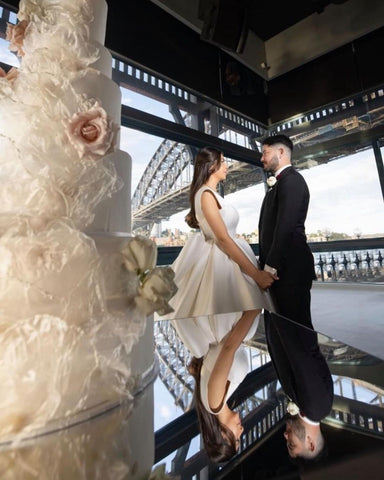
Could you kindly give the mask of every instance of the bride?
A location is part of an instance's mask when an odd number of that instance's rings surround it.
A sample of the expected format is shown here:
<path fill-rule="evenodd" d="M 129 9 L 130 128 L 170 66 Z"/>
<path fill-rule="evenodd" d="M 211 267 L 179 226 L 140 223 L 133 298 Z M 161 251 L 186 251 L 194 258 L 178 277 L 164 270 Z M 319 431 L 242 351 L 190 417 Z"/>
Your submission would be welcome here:
<path fill-rule="evenodd" d="M 207 146 L 198 152 L 195 161 L 193 178 L 190 189 L 190 211 L 186 218 L 187 225 L 199 231 L 189 239 L 172 266 L 178 291 L 169 303 L 175 309 L 170 318 L 179 336 L 193 357 L 189 369 L 196 382 L 195 398 L 198 416 L 205 447 L 211 459 L 218 462 L 226 461 L 237 451 L 242 428 L 239 416 L 226 405 L 227 400 L 248 372 L 248 361 L 241 347 L 242 341 L 255 333 L 259 316 L 263 308 L 274 311 L 271 299 L 267 290 L 278 277 L 259 269 L 257 260 L 247 241 L 236 237 L 236 229 L 239 219 L 238 211 L 216 192 L 217 185 L 227 177 L 228 167 L 221 152 Z"/>

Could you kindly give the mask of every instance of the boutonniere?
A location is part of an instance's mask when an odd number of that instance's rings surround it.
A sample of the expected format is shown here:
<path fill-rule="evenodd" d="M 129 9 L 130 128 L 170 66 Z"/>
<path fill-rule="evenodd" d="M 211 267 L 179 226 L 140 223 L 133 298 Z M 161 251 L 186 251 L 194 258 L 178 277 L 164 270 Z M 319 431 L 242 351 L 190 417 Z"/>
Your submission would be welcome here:
<path fill-rule="evenodd" d="M 271 176 L 267 178 L 267 183 L 268 187 L 272 188 L 275 184 L 276 184 L 277 180 L 275 176 Z"/>
<path fill-rule="evenodd" d="M 292 416 L 298 415 L 300 411 L 299 408 L 294 402 L 290 401 L 289 400 L 287 407 L 287 412 Z"/>

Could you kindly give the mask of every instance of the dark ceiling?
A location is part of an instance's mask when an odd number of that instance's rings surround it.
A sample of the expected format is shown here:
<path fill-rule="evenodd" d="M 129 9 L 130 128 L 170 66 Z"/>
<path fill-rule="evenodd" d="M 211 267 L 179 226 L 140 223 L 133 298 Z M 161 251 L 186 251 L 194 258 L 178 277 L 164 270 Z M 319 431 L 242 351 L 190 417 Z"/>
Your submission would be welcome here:
<path fill-rule="evenodd" d="M 276 0 L 130 0 L 126 3 L 119 0 L 107 0 L 109 10 L 108 15 L 106 45 L 115 56 L 128 60 L 239 112 L 265 125 L 275 124 L 301 113 L 310 111 L 384 84 L 384 62 L 378 60 L 378 52 L 384 52 L 384 2 L 380 0 L 293 0 L 287 3 Z M 0 4 L 8 5 L 17 11 L 19 1 L 14 0 L 0 0 Z M 232 71 L 241 79 L 237 85 L 232 85 L 227 74 Z"/>
<path fill-rule="evenodd" d="M 125 15 L 121 15 L 121 4 L 115 0 L 107 0 L 109 7 L 108 30 L 106 44 L 113 50 L 128 58 L 242 113 L 265 125 L 275 124 L 294 116 L 352 96 L 384 83 L 384 62 L 377 62 L 377 52 L 384 51 L 384 2 L 380 0 L 294 0 L 290 2 L 269 0 L 130 0 Z M 240 83 L 236 86 L 231 86 L 227 76 L 228 69 L 239 73 Z"/>
<path fill-rule="evenodd" d="M 289 2 L 285 1 L 280 1 L 246 0 L 245 5 L 248 9 L 247 15 L 248 19 L 248 26 L 258 37 L 264 41 L 268 40 L 278 34 L 313 14 L 321 14 L 329 4 L 342 4 L 348 0 L 336 0 L 332 1 L 322 0 L 294 0 Z M 237 4 L 236 0 L 232 0 Z"/>

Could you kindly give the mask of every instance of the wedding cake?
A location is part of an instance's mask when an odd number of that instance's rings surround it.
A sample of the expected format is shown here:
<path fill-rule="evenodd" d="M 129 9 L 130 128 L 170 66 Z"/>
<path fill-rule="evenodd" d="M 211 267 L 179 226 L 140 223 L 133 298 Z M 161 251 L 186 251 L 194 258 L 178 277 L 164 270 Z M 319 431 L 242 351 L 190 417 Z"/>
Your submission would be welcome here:
<path fill-rule="evenodd" d="M 118 85 L 111 79 L 112 57 L 104 45 L 107 10 L 106 0 L 20 0 L 17 25 L 8 25 L 7 34 L 11 49 L 20 57 L 20 68 L 0 73 L 0 174 L 2 185 L 0 192 L 0 447 L 0 478 L 5 479 L 139 479 L 148 477 L 154 458 L 153 433 L 153 381 L 157 373 L 154 361 L 152 311 L 168 312 L 168 300 L 175 291 L 172 270 L 156 267 L 156 246 L 147 239 L 131 236 L 130 188 L 131 157 L 119 149 L 120 139 L 121 94 Z"/>

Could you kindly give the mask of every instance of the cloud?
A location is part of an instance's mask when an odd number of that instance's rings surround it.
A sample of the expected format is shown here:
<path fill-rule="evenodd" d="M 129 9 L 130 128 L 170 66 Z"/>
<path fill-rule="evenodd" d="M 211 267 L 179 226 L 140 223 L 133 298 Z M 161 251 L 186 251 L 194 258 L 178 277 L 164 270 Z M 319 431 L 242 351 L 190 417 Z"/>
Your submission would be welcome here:
<path fill-rule="evenodd" d="M 173 416 L 170 408 L 169 405 L 165 404 L 163 404 L 158 407 L 158 412 L 161 418 L 168 420 L 169 419 Z"/>

